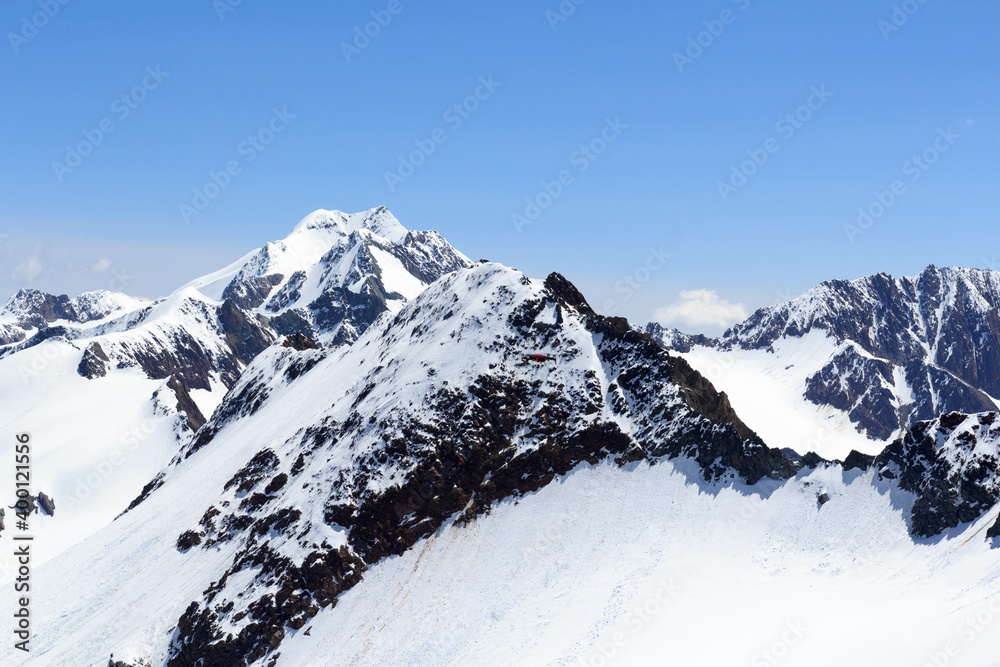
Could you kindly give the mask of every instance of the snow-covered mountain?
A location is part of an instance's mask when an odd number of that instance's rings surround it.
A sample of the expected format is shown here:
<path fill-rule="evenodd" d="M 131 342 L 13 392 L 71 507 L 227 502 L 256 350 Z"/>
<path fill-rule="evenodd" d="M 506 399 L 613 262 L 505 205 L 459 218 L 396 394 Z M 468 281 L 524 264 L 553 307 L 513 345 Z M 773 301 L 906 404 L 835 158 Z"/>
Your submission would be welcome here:
<path fill-rule="evenodd" d="M 302 220 L 285 240 L 268 244 L 226 269 L 191 283 L 200 292 L 222 301 L 230 300 L 241 309 L 267 318 L 272 330 L 281 335 L 301 332 L 325 344 L 351 343 L 384 311 L 394 312 L 442 275 L 469 265 L 470 261 L 434 231 L 412 232 L 405 229 L 384 206 L 369 211 L 352 215 L 334 211 L 316 211 Z"/>
<path fill-rule="evenodd" d="M 883 273 L 852 281 L 841 280 L 826 282 L 791 301 L 760 310 L 716 340 L 689 336 L 651 324 L 645 329 L 669 349 L 676 350 L 729 394 L 739 414 L 770 443 L 804 452 L 812 448 L 826 455 L 841 457 L 852 448 L 876 454 L 884 444 L 916 422 L 954 411 L 972 413 L 998 409 L 993 397 L 1000 396 L 1000 273 L 975 269 L 930 267 L 915 277 L 893 278 Z"/>
<path fill-rule="evenodd" d="M 808 382 L 842 352 L 891 337 L 848 324 L 849 306 L 815 308 L 815 318 L 760 317 L 714 341 L 650 328 L 649 334 L 594 312 L 574 286 L 557 273 L 536 281 L 500 264 L 470 262 L 435 234 L 407 232 L 382 208 L 353 216 L 324 211 L 309 216 L 286 237 L 153 303 L 110 294 L 71 299 L 24 292 L 7 304 L 1 320 L 11 341 L 0 347 L 0 388 L 7 431 L 31 431 L 37 487 L 56 500 L 55 516 L 33 516 L 32 652 L 0 643 L 0 664 L 135 667 L 370 665 L 543 665 L 662 664 L 665 655 L 678 664 L 923 664 L 945 653 L 950 665 L 989 665 L 1000 645 L 979 619 L 1000 598 L 999 419 L 996 412 L 946 413 L 910 425 L 889 445 L 857 432 L 851 412 L 804 399 Z M 836 449 L 843 463 L 781 451 L 782 439 L 820 425 L 814 440 L 798 442 L 800 452 Z M 956 332 L 940 338 L 958 346 L 957 297 L 934 312 Z M 0 557 L 0 584 L 15 577 L 9 548 Z M 985 307 L 965 325 L 983 341 Z M 770 422 L 753 409 L 778 396 Z M 725 641 L 705 641 L 725 627 Z"/>
<path fill-rule="evenodd" d="M 128 601 L 105 610 L 110 628 L 122 618 L 121 633 L 38 633 L 55 664 L 86 647 L 86 657 L 110 654 L 174 665 L 251 663 L 274 653 L 284 639 L 363 578 L 365 571 L 388 558 L 402 554 L 447 524 L 472 522 L 505 499 L 529 495 L 580 466 L 608 460 L 619 466 L 681 458 L 690 462 L 694 483 L 750 483 L 791 477 L 796 469 L 779 451 L 768 448 L 733 414 L 726 401 L 696 372 L 623 321 L 596 316 L 576 289 L 556 274 L 537 282 L 501 265 L 483 263 L 445 276 L 394 314 L 387 311 L 351 346 L 316 349 L 289 341 L 272 345 L 252 362 L 211 418 L 169 466 L 146 487 L 122 518 L 58 561 L 89 560 L 97 543 L 126 557 L 116 559 L 115 593 L 137 601 L 129 591 L 157 589 L 142 611 Z M 108 592 L 85 581 L 108 581 L 92 574 L 64 584 L 79 591 L 81 611 Z M 169 591 L 152 581 L 183 570 Z"/>
<path fill-rule="evenodd" d="M 471 263 L 435 232 L 409 232 L 383 207 L 356 214 L 320 210 L 304 218 L 284 240 L 267 244 L 220 271 L 187 284 L 166 297 L 151 301 L 112 292 L 92 292 L 72 299 L 22 289 L 0 309 L 0 399 L 5 407 L 0 425 L 9 431 L 29 431 L 38 443 L 37 487 L 56 499 L 57 511 L 38 525 L 45 537 L 38 555 L 42 561 L 109 523 L 177 452 L 181 442 L 202 426 L 249 363 L 275 340 L 298 332 L 327 344 L 350 342 L 383 312 L 394 312 L 440 276 Z M 2 453 L 12 461 L 13 444 L 4 442 Z"/>

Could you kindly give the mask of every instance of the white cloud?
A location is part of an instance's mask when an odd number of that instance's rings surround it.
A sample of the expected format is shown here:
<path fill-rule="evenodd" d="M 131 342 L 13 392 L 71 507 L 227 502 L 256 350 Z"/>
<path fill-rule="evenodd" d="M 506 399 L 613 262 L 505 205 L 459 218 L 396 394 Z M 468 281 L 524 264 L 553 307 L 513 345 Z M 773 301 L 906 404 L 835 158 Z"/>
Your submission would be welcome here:
<path fill-rule="evenodd" d="M 743 304 L 729 302 L 720 298 L 716 291 L 700 289 L 680 292 L 678 301 L 658 309 L 654 314 L 654 318 L 663 325 L 675 327 L 689 333 L 703 333 L 707 331 L 720 331 L 747 318 L 748 314 Z"/>
<path fill-rule="evenodd" d="M 24 262 L 18 265 L 13 269 L 12 276 L 12 280 L 16 282 L 31 282 L 42 272 L 43 266 L 41 261 L 36 254 Z"/>
<path fill-rule="evenodd" d="M 111 267 L 112 263 L 111 259 L 104 258 L 100 258 L 92 267 L 91 269 L 93 273 L 102 273 L 106 271 Z"/>

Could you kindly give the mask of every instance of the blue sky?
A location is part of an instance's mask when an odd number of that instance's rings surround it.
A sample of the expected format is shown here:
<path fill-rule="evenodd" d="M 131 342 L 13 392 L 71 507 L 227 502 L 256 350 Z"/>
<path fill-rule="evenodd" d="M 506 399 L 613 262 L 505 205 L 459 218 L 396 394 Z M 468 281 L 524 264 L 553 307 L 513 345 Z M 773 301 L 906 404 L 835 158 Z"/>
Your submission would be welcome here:
<path fill-rule="evenodd" d="M 387 1 L 267 3 L 251 0 L 161 2 L 10 0 L 0 7 L 0 299 L 25 286 L 68 293 L 111 287 L 153 298 L 286 234 L 298 220 L 319 207 L 358 212 L 384 203 L 410 229 L 436 229 L 469 256 L 503 262 L 538 278 L 559 270 L 576 283 L 599 310 L 711 332 L 757 307 L 799 294 L 822 280 L 875 274 L 912 275 L 928 264 L 1000 267 L 1000 241 L 996 241 L 1000 135 L 1000 5 L 992 0 L 824 1 L 776 4 L 747 0 L 688 3 L 511 0 L 501 3 Z"/>

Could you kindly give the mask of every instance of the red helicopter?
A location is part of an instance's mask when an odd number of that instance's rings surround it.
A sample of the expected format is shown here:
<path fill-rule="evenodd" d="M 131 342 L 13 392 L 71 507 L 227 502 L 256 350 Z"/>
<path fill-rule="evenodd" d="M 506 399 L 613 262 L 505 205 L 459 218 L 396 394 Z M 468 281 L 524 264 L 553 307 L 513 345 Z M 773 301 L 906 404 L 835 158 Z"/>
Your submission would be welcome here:
<path fill-rule="evenodd" d="M 525 353 L 523 363 L 536 363 L 538 364 L 551 362 L 556 363 L 557 359 L 555 355 L 544 353 L 539 353 L 534 352 L 530 353 Z"/>

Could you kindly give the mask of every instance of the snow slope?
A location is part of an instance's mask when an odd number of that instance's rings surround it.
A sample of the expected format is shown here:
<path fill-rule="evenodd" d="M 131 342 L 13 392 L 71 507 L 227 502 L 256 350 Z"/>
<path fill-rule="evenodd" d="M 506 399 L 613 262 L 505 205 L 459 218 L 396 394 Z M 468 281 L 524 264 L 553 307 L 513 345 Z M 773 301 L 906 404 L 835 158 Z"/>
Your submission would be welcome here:
<path fill-rule="evenodd" d="M 797 665 L 816 667 L 851 665 L 924 665 L 954 641 L 960 652 L 947 664 L 974 667 L 994 665 L 1000 646 L 1000 563 L 987 543 L 958 535 L 933 544 L 913 544 L 901 514 L 907 497 L 873 485 L 872 474 L 825 469 L 802 475 L 762 498 L 759 489 L 710 487 L 691 481 L 696 477 L 670 462 L 623 469 L 610 465 L 587 466 L 521 500 L 501 503 L 491 514 L 467 526 L 448 525 L 401 557 L 381 562 L 332 609 L 324 609 L 310 625 L 283 642 L 276 666 L 323 665 L 379 666 L 458 665 L 590 666 L 611 665 Z M 832 496 L 821 508 L 815 501 L 819 488 Z M 969 534 L 982 528 L 986 519 L 969 528 Z M 978 613 L 989 622 L 974 625 Z"/>
<path fill-rule="evenodd" d="M 156 302 L 107 291 L 86 293 L 74 298 L 21 289 L 0 310 L 0 427 L 7 433 L 29 432 L 37 443 L 34 492 L 44 492 L 56 501 L 55 516 L 37 516 L 36 527 L 41 538 L 35 560 L 40 564 L 110 522 L 179 451 L 183 442 L 208 419 L 249 362 L 280 335 L 302 331 L 326 342 L 350 342 L 383 312 L 395 312 L 436 278 L 470 263 L 435 232 L 409 232 L 383 207 L 355 214 L 319 210 L 302 219 L 284 240 L 268 244 L 218 272 L 195 280 Z M 13 469 L 13 437 L 0 442 L 0 465 Z M 0 491 L 4 507 L 13 504 L 12 486 Z"/>
<path fill-rule="evenodd" d="M 286 637 L 278 652 L 277 666 L 478 665 L 683 665 L 716 666 L 781 664 L 819 667 L 844 665 L 925 665 L 953 643 L 959 651 L 947 664 L 972 667 L 993 666 L 1000 642 L 994 627 L 1000 613 L 1000 563 L 980 534 L 993 515 L 939 541 L 914 543 L 908 535 L 903 513 L 911 498 L 861 472 L 829 468 L 806 473 L 778 488 L 707 485 L 682 464 L 639 462 L 622 469 L 610 463 L 580 467 L 562 479 L 520 499 L 500 502 L 489 514 L 465 526 L 449 523 L 402 555 L 378 562 L 337 604 Z M 109 528 L 114 541 L 138 550 L 109 549 L 101 540 L 90 540 L 75 551 L 75 559 L 54 563 L 38 572 L 38 647 L 27 662 L 0 646 L 2 664 L 104 666 L 107 654 L 126 660 L 165 653 L 185 594 L 195 594 L 225 562 L 211 552 L 195 564 L 176 551 L 163 532 L 142 531 L 142 520 L 126 518 Z M 74 584 L 74 560 L 89 563 L 93 581 L 85 590 Z M 815 501 L 820 489 L 832 496 L 824 506 Z"/>
<path fill-rule="evenodd" d="M 826 458 L 843 460 L 853 449 L 871 455 L 879 453 L 885 445 L 883 441 L 874 440 L 857 431 L 846 412 L 827 405 L 818 405 L 804 399 L 808 378 L 820 371 L 837 350 L 838 345 L 821 331 L 812 331 L 799 338 L 777 340 L 772 351 L 735 349 L 723 350 L 715 347 L 697 346 L 680 355 L 703 374 L 721 391 L 726 393 L 737 413 L 771 446 L 791 449 L 802 455 L 812 451 Z"/>

